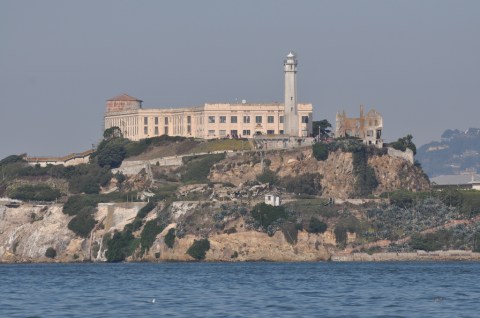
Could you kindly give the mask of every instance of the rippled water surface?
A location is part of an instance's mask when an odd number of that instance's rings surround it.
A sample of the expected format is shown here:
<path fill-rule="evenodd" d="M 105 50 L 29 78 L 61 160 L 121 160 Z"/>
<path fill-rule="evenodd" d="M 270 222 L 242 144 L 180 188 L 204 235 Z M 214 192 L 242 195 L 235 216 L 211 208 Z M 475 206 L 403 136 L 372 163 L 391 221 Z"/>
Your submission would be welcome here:
<path fill-rule="evenodd" d="M 138 264 L 56 264 L 0 265 L 0 317 L 144 317 L 161 316 L 184 317 L 390 317 L 480 317 L 480 264 L 476 263 L 215 263 L 174 263 Z"/>

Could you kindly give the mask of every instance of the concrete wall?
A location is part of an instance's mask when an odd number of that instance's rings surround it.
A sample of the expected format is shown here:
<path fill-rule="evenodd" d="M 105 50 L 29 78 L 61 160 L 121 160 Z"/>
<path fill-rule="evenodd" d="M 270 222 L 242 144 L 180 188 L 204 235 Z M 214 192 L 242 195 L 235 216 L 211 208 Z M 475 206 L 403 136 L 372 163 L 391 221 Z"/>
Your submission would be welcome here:
<path fill-rule="evenodd" d="M 407 148 L 405 152 L 399 150 L 393 149 L 395 148 L 388 147 L 388 155 L 406 160 L 412 164 L 414 163 L 414 156 L 413 151 Z"/>

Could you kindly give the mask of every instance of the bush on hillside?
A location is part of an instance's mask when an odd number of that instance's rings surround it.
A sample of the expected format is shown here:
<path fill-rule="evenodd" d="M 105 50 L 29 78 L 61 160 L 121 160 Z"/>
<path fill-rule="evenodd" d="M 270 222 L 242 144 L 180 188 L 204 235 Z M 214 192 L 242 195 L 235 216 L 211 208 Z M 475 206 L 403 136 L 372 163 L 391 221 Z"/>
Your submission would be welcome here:
<path fill-rule="evenodd" d="M 255 221 L 265 230 L 267 230 L 269 226 L 276 222 L 288 219 L 289 215 L 283 206 L 274 206 L 268 205 L 264 203 L 259 203 L 252 209 L 251 214 Z"/>
<path fill-rule="evenodd" d="M 318 161 L 324 161 L 328 158 L 329 152 L 329 148 L 327 144 L 321 143 L 316 143 L 312 145 L 313 155 Z"/>
<path fill-rule="evenodd" d="M 141 234 L 140 241 L 141 249 L 142 253 L 148 251 L 153 244 L 156 239 L 157 235 L 162 232 L 165 227 L 165 224 L 161 223 L 158 219 L 154 219 L 147 222 L 144 227 Z"/>
<path fill-rule="evenodd" d="M 281 179 L 280 184 L 283 187 L 290 193 L 301 194 L 317 195 L 317 194 L 321 193 L 322 188 L 320 182 L 322 178 L 321 174 L 315 173 L 307 173 L 293 177 L 285 177 Z"/>
<path fill-rule="evenodd" d="M 21 200 L 46 201 L 53 201 L 61 196 L 61 192 L 57 189 L 55 189 L 45 184 L 30 185 L 23 185 L 12 187 L 7 188 L 7 195 L 11 198 Z"/>
<path fill-rule="evenodd" d="M 82 237 L 88 237 L 91 232 L 95 226 L 96 222 L 93 216 L 95 209 L 91 207 L 87 206 L 81 209 L 71 220 L 68 224 L 68 228 L 78 235 Z"/>
<path fill-rule="evenodd" d="M 205 183 L 209 181 L 208 176 L 210 172 L 212 166 L 219 161 L 225 159 L 225 154 L 224 153 L 220 154 L 217 154 L 201 156 L 184 157 L 183 161 L 186 165 L 185 170 L 181 177 L 181 181 L 187 183 Z"/>
<path fill-rule="evenodd" d="M 187 251 L 187 254 L 197 260 L 201 260 L 205 259 L 206 253 L 210 248 L 210 243 L 208 239 L 201 239 L 199 240 L 194 240 L 193 244 L 190 247 Z"/>
<path fill-rule="evenodd" d="M 167 247 L 172 248 L 174 244 L 176 236 L 175 237 L 175 232 L 176 232 L 175 228 L 171 228 L 167 233 L 164 238 L 164 241 L 167 246 Z"/>
<path fill-rule="evenodd" d="M 45 253 L 45 256 L 49 258 L 53 258 L 52 259 L 56 257 L 57 253 L 56 251 L 53 247 L 49 247 L 49 249 L 48 247 Z"/>
<path fill-rule="evenodd" d="M 320 220 L 314 217 L 311 217 L 311 218 L 308 225 L 307 230 L 310 233 L 324 233 L 327 229 L 327 224 Z"/>
<path fill-rule="evenodd" d="M 278 183 L 278 178 L 274 172 L 269 169 L 265 169 L 262 173 L 256 176 L 256 180 L 261 183 L 263 184 L 268 183 L 269 185 L 273 185 Z"/>
<path fill-rule="evenodd" d="M 135 239 L 133 235 L 130 231 L 125 231 L 123 232 L 116 232 L 111 239 L 107 241 L 107 249 L 105 253 L 108 262 L 119 262 L 124 261 L 130 254 L 131 256 L 137 245 L 137 241 Z"/>

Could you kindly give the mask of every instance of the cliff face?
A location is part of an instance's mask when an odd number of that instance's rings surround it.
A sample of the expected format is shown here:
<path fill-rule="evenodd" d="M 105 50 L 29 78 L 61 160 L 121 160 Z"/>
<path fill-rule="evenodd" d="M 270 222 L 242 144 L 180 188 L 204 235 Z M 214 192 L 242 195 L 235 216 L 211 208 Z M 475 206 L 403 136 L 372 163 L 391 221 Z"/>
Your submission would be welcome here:
<path fill-rule="evenodd" d="M 343 199 L 350 198 L 354 192 L 355 177 L 353 170 L 352 153 L 339 151 L 330 153 L 326 161 L 317 161 L 313 156 L 312 149 L 308 149 L 291 151 L 274 151 L 265 153 L 264 162 L 268 162 L 268 168 L 276 173 L 280 177 L 292 177 L 307 173 L 318 173 L 323 176 L 321 183 L 323 191 L 321 196 Z M 374 169 L 377 180 L 379 184 L 374 194 L 401 189 L 416 191 L 429 189 L 429 181 L 419 168 L 404 159 L 387 155 L 373 155 L 368 160 L 368 164 Z M 229 182 L 237 185 L 255 179 L 262 171 L 261 157 L 246 154 L 232 156 L 215 165 L 210 175 L 210 180 L 214 182 Z"/>
<path fill-rule="evenodd" d="M 41 206 L 23 205 L 17 208 L 0 207 L 0 263 L 47 262 L 77 262 L 90 260 L 102 262 L 106 260 L 104 255 L 106 247 L 102 245 L 104 235 L 123 228 L 136 214 L 140 206 L 128 206 L 124 204 L 116 206 L 101 206 L 95 216 L 96 220 L 104 220 L 105 227 L 97 231 L 92 235 L 92 239 L 79 237 L 67 228 L 71 217 L 63 214 L 61 205 Z M 285 238 L 283 232 L 277 231 L 271 238 L 267 234 L 249 230 L 228 234 L 213 234 L 209 236 L 211 246 L 206 255 L 206 261 L 309 261 L 328 260 L 330 256 L 325 244 L 334 245 L 335 241 L 330 233 L 324 234 L 309 234 L 305 232 L 299 232 L 296 244 L 290 244 Z M 180 239 L 176 238 L 173 248 L 168 248 L 164 242 L 164 237 L 170 228 L 177 226 L 173 222 L 159 235 L 147 254 L 139 258 L 131 258 L 127 260 L 142 261 L 190 261 L 195 260 L 186 253 L 197 237 L 189 234 Z M 46 257 L 45 253 L 48 248 L 55 248 L 57 255 L 54 259 Z M 237 257 L 232 257 L 236 251 Z"/>

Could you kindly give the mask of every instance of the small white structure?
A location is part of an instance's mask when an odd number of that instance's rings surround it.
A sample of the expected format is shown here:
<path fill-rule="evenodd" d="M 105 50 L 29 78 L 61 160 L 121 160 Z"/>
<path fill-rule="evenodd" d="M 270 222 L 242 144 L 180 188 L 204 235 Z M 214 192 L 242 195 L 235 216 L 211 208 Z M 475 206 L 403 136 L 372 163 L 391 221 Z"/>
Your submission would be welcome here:
<path fill-rule="evenodd" d="M 475 190 L 480 191 L 480 181 L 471 181 L 470 184 L 472 185 L 472 189 Z"/>
<path fill-rule="evenodd" d="M 274 206 L 280 206 L 281 204 L 280 196 L 279 195 L 270 193 L 265 195 L 265 204 L 271 205 Z"/>

